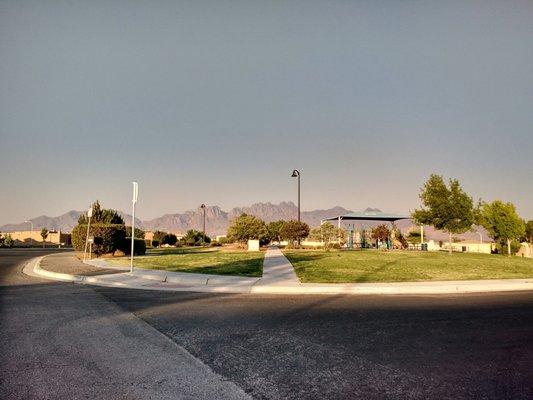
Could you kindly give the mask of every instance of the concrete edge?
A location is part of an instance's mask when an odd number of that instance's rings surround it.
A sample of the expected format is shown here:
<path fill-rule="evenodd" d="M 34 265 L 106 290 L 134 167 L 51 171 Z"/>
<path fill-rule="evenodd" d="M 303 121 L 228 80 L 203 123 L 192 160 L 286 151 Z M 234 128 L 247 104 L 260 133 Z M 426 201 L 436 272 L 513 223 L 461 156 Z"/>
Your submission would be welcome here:
<path fill-rule="evenodd" d="M 375 283 L 343 284 L 311 283 L 304 283 L 288 285 L 279 284 L 273 285 L 255 285 L 261 278 L 251 278 L 257 280 L 253 283 L 241 284 L 227 282 L 208 285 L 208 279 L 204 278 L 196 285 L 194 279 L 187 282 L 181 280 L 173 282 L 161 279 L 162 275 L 167 275 L 162 271 L 158 271 L 161 275 L 156 275 L 157 279 L 149 279 L 142 272 L 138 274 L 124 274 L 131 278 L 138 278 L 153 282 L 192 285 L 181 288 L 135 284 L 124 282 L 115 282 L 105 278 L 111 276 L 117 279 L 119 274 L 95 276 L 82 276 L 48 271 L 40 267 L 41 261 L 46 255 L 29 260 L 23 269 L 24 274 L 48 279 L 101 286 L 148 290 L 201 292 L 208 293 L 280 294 L 288 295 L 294 294 L 329 295 L 341 294 L 378 295 L 415 295 L 489 293 L 519 291 L 533 291 L 533 279 L 484 280 L 480 281 L 458 281 Z"/>
<path fill-rule="evenodd" d="M 75 275 L 50 271 L 44 269 L 40 266 L 42 259 L 47 256 L 41 256 L 29 260 L 23 269 L 23 273 L 30 276 L 38 277 L 48 279 L 50 280 L 71 282 L 80 283 L 85 279 L 85 276 Z"/>

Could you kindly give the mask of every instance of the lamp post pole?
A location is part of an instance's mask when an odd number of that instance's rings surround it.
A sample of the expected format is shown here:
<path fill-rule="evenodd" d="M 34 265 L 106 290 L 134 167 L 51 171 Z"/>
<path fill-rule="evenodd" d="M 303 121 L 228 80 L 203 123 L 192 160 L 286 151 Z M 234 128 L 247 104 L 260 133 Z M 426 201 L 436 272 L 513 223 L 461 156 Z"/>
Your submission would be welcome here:
<path fill-rule="evenodd" d="M 34 228 L 33 223 L 32 221 L 28 220 L 24 222 L 29 223 L 31 224 L 30 239 L 30 247 L 33 247 L 33 240 L 32 236 Z"/>
<path fill-rule="evenodd" d="M 134 246 L 135 230 L 135 206 L 137 201 L 138 195 L 138 184 L 135 180 L 133 183 L 132 210 L 132 222 L 131 241 L 131 245 L 130 266 L 130 273 L 134 272 L 133 271 Z"/>
<path fill-rule="evenodd" d="M 205 246 L 206 238 L 206 206 L 205 204 L 201 204 L 200 208 L 201 207 L 203 211 L 203 240 Z"/>
<path fill-rule="evenodd" d="M 291 177 L 297 177 L 298 179 L 298 221 L 299 223 L 301 218 L 300 203 L 300 173 L 299 171 L 295 169 L 292 174 Z"/>

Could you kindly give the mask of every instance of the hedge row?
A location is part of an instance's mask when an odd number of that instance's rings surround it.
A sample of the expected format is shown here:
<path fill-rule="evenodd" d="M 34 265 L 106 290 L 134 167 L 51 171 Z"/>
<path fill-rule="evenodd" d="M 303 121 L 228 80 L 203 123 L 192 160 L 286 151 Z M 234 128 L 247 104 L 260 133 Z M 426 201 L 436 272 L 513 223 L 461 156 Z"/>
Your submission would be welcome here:
<path fill-rule="evenodd" d="M 94 237 L 94 242 L 92 246 L 92 252 L 98 256 L 113 253 L 118 249 L 126 254 L 130 254 L 131 244 L 131 238 L 126 238 L 126 227 L 122 224 L 100 224 L 91 224 L 90 229 L 89 236 Z M 84 251 L 87 232 L 87 224 L 79 224 L 72 230 L 72 246 L 78 251 Z M 135 255 L 143 255 L 146 251 L 146 245 L 144 239 L 135 239 Z"/>

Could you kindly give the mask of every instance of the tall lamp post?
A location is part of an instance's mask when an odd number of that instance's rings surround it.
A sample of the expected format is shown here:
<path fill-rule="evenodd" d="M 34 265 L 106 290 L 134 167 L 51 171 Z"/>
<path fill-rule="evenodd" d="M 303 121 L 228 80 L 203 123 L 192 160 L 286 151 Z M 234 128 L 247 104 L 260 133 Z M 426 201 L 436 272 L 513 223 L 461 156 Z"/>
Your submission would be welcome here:
<path fill-rule="evenodd" d="M 32 236 L 34 228 L 33 226 L 33 222 L 28 220 L 24 222 L 32 224 L 31 225 L 30 242 L 30 247 L 33 247 L 33 240 Z"/>
<path fill-rule="evenodd" d="M 297 177 L 298 179 L 298 222 L 300 222 L 300 173 L 297 169 L 293 170 L 291 177 Z"/>
<path fill-rule="evenodd" d="M 201 206 L 200 206 L 203 211 L 203 240 L 205 246 L 206 238 L 206 206 L 205 204 L 201 204 Z"/>

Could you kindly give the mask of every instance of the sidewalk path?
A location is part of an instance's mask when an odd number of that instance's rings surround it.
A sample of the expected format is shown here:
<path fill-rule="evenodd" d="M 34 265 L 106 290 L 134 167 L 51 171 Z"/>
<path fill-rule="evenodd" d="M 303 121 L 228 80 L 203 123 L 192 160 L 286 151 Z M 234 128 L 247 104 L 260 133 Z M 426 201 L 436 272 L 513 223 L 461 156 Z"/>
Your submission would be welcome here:
<path fill-rule="evenodd" d="M 265 255 L 263 267 L 263 273 L 262 278 L 256 285 L 298 285 L 300 282 L 294 270 L 293 266 L 278 247 L 269 247 Z"/>

